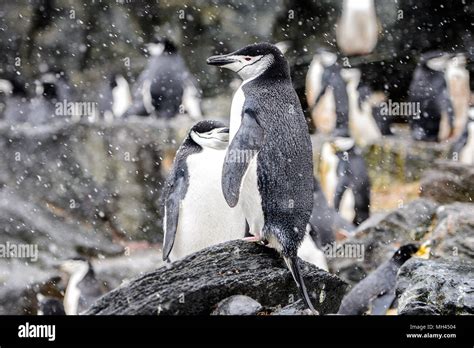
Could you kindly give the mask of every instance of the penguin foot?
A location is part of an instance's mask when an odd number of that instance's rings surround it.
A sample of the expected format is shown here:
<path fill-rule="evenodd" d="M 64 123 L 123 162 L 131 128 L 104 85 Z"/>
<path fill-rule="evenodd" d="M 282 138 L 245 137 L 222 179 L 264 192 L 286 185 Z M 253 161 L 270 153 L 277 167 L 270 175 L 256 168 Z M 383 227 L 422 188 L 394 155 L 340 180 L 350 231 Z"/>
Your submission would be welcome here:
<path fill-rule="evenodd" d="M 262 240 L 258 237 L 254 236 L 249 236 L 251 237 L 245 237 L 241 240 L 248 242 L 259 242 Z"/>

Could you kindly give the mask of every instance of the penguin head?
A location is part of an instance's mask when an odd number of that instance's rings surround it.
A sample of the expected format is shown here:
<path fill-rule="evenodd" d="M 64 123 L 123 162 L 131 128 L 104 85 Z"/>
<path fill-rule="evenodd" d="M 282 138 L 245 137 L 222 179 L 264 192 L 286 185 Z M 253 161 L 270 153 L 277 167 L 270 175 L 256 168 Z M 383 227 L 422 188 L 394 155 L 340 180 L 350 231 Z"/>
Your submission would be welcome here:
<path fill-rule="evenodd" d="M 411 243 L 402 246 L 396 251 L 392 258 L 396 263 L 401 264 L 402 264 L 412 257 L 412 256 L 418 252 L 420 246 L 416 244 Z"/>
<path fill-rule="evenodd" d="M 231 53 L 224 55 L 220 55 L 209 57 L 207 60 L 207 64 L 229 69 L 239 74 L 243 81 L 254 78 L 262 74 L 270 68 L 274 68 L 275 73 L 289 76 L 288 66 L 283 54 L 277 46 L 267 43 L 259 43 L 255 44 L 249 45 Z"/>
<path fill-rule="evenodd" d="M 424 67 L 430 70 L 435 71 L 441 72 L 445 70 L 452 57 L 453 56 L 445 52 L 439 51 L 430 51 L 421 55 L 419 62 Z"/>
<path fill-rule="evenodd" d="M 75 258 L 67 260 L 62 263 L 61 264 L 59 268 L 62 272 L 64 272 L 70 276 L 74 274 L 81 273 L 85 274 L 91 271 L 92 271 L 92 267 L 89 261 L 83 258 L 77 257 L 79 258 Z"/>
<path fill-rule="evenodd" d="M 228 146 L 229 136 L 229 129 L 222 123 L 218 121 L 206 120 L 199 122 L 192 127 L 189 133 L 188 140 L 196 144 L 202 148 L 210 148 L 219 150 L 224 149 Z"/>
<path fill-rule="evenodd" d="M 329 67 L 335 65 L 337 62 L 337 58 L 338 58 L 336 53 L 329 51 L 321 47 L 317 49 L 315 54 L 314 57 L 316 59 L 321 63 L 323 67 Z"/>
<path fill-rule="evenodd" d="M 177 52 L 177 48 L 175 44 L 169 39 L 165 37 L 154 37 L 146 46 L 146 50 L 153 56 L 158 56 L 164 53 L 168 54 L 172 54 L 176 52 Z"/>
<path fill-rule="evenodd" d="M 337 136 L 332 141 L 331 139 L 330 144 L 333 149 L 335 153 L 344 152 L 351 150 L 355 145 L 355 141 L 353 138 L 345 136 Z"/>
<path fill-rule="evenodd" d="M 432 241 L 428 240 L 421 245 L 412 243 L 401 246 L 395 253 L 392 258 L 396 263 L 401 265 L 413 256 L 421 258 L 428 258 L 431 249 Z"/>
<path fill-rule="evenodd" d="M 11 77 L 13 78 L 8 78 L 0 79 L 0 94 L 9 95 L 14 95 L 22 97 L 26 97 L 27 93 L 27 91 L 26 84 L 17 77 Z"/>

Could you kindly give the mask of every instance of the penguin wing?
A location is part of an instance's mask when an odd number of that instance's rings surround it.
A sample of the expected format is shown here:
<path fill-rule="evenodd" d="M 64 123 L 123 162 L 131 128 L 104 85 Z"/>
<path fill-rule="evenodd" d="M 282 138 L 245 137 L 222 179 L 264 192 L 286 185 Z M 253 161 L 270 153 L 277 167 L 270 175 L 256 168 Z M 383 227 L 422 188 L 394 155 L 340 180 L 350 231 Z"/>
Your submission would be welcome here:
<path fill-rule="evenodd" d="M 230 207 L 235 207 L 239 199 L 240 190 L 242 179 L 250 163 L 262 146 L 264 133 L 262 127 L 259 125 L 255 116 L 251 110 L 246 110 L 243 115 L 240 127 L 228 148 L 223 166 L 222 183 L 222 189 L 225 198 Z"/>
<path fill-rule="evenodd" d="M 390 308 L 395 299 L 396 295 L 395 294 L 395 289 L 393 289 L 380 295 L 374 298 L 370 303 L 370 314 L 373 315 L 385 315 L 386 313 Z"/>
<path fill-rule="evenodd" d="M 169 186 L 166 198 L 165 199 L 164 228 L 163 256 L 162 256 L 163 260 L 168 260 L 169 255 L 172 249 L 174 242 L 178 224 L 180 204 L 181 200 L 184 198 L 186 191 L 186 187 L 185 178 L 181 176 L 171 185 Z"/>

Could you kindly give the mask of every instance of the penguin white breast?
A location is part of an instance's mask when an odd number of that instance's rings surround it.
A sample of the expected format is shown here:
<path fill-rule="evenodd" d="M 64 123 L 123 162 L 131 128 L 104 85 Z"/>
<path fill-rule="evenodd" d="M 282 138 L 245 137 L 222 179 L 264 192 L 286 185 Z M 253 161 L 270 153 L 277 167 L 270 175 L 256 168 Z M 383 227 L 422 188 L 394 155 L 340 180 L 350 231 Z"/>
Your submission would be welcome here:
<path fill-rule="evenodd" d="M 460 158 L 460 162 L 462 163 L 471 165 L 474 164 L 474 122 L 470 122 L 468 126 L 468 136 L 466 144 L 462 150 L 461 149 Z"/>
<path fill-rule="evenodd" d="M 221 186 L 221 174 L 226 151 L 205 148 L 202 152 L 188 156 L 186 160 L 189 174 L 189 186 L 185 197 L 181 203 L 180 207 L 178 224 L 174 244 L 170 256 L 173 261 L 179 259 L 204 248 L 220 243 L 231 240 L 243 238 L 245 234 L 245 219 L 240 209 L 229 207 L 224 198 Z"/>
<path fill-rule="evenodd" d="M 240 192 L 238 207 L 240 206 L 249 224 L 251 234 L 258 237 L 263 237 L 262 232 L 264 224 L 264 218 L 262 206 L 262 198 L 258 186 L 257 165 L 258 167 L 258 153 L 251 161 L 246 172 L 243 177 Z"/>
<path fill-rule="evenodd" d="M 127 81 L 121 76 L 116 79 L 117 86 L 112 89 L 113 102 L 112 109 L 115 116 L 119 117 L 128 109 L 131 104 L 132 100 L 129 86 Z"/>

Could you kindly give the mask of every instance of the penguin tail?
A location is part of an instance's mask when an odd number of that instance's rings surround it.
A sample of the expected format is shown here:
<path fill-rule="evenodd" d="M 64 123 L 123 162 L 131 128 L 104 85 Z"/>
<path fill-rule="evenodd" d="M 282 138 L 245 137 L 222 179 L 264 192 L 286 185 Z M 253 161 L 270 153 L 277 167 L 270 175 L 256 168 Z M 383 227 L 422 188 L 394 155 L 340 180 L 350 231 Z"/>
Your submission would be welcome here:
<path fill-rule="evenodd" d="M 297 256 L 290 257 L 284 256 L 283 257 L 296 283 L 302 297 L 306 305 L 315 315 L 319 314 L 315 309 L 312 304 L 303 279 L 299 265 Z"/>

